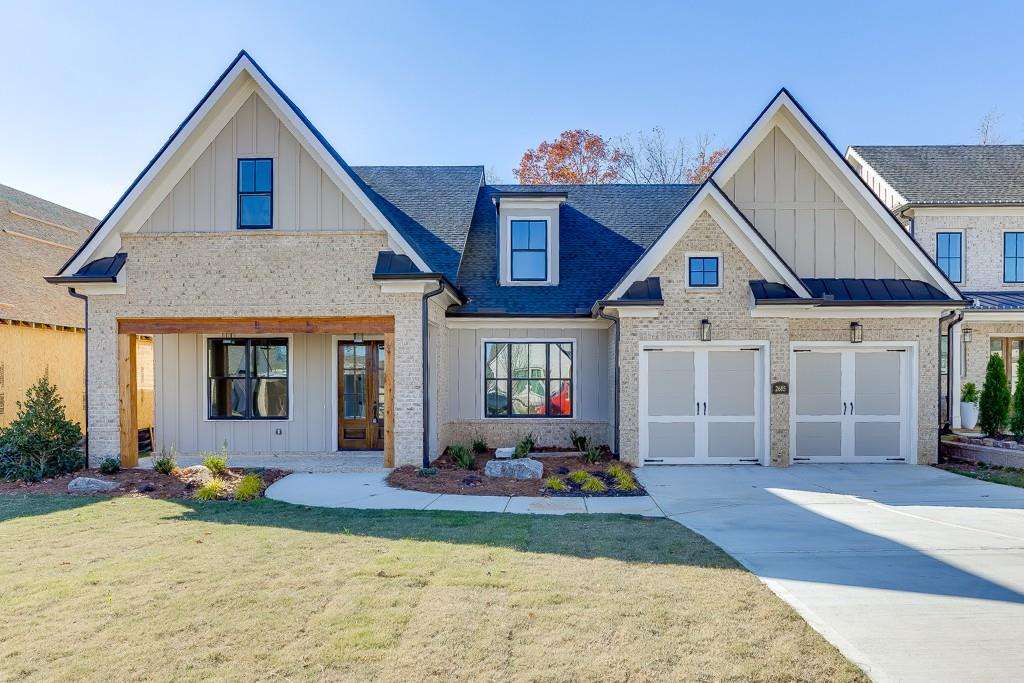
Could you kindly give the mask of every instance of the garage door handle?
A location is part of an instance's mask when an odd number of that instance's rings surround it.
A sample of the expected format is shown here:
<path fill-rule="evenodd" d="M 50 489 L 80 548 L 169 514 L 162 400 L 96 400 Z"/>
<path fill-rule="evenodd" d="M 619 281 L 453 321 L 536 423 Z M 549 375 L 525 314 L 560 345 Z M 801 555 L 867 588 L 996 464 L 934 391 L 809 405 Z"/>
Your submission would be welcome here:
<path fill-rule="evenodd" d="M 853 415 L 854 413 L 854 403 L 852 402 L 850 402 L 850 414 Z"/>
<path fill-rule="evenodd" d="M 846 415 L 847 411 L 847 402 L 843 402 L 843 415 Z"/>
<path fill-rule="evenodd" d="M 703 404 L 703 414 L 706 415 L 707 415 L 707 405 L 705 401 Z"/>

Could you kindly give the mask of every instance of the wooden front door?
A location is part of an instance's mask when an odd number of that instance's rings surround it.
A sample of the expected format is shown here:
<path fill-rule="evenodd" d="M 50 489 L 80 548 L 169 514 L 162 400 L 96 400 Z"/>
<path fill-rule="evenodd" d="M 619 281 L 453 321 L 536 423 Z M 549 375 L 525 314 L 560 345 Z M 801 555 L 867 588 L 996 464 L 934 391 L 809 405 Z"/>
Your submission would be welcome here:
<path fill-rule="evenodd" d="M 385 346 L 384 341 L 371 341 L 359 342 L 341 341 L 338 346 L 338 400 L 339 414 L 338 445 L 339 449 L 371 450 L 384 448 L 386 367 Z"/>

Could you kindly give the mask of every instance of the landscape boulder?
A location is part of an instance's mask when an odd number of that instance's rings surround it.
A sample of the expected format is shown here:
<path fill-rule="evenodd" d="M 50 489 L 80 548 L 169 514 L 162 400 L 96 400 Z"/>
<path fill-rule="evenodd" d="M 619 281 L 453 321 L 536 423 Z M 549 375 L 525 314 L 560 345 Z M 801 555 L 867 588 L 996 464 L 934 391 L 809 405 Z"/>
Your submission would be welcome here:
<path fill-rule="evenodd" d="M 188 483 L 201 484 L 211 481 L 214 477 L 212 471 L 204 465 L 196 465 L 184 468 L 181 468 L 178 472 L 180 478 Z"/>
<path fill-rule="evenodd" d="M 68 492 L 82 494 L 111 492 L 119 487 L 119 483 L 115 481 L 108 481 L 100 479 L 88 477 L 76 477 L 69 482 L 68 487 Z"/>
<path fill-rule="evenodd" d="M 491 460 L 486 463 L 484 470 L 485 476 L 512 478 L 519 480 L 535 479 L 540 480 L 543 475 L 543 466 L 541 462 L 530 458 L 514 458 L 507 460 Z"/>

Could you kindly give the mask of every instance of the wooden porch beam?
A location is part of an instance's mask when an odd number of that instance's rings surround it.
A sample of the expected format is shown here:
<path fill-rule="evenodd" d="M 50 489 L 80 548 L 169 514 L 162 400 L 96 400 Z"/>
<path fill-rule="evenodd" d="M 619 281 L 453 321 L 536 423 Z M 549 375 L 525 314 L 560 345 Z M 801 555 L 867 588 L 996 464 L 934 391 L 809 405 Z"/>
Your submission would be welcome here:
<path fill-rule="evenodd" d="M 385 404 L 384 437 L 384 465 L 389 468 L 394 467 L 395 456 L 394 401 L 395 391 L 394 387 L 395 381 L 395 335 L 392 330 L 384 333 L 385 374 Z"/>
<path fill-rule="evenodd" d="M 120 459 L 122 467 L 136 467 L 138 463 L 138 435 L 136 367 L 137 363 L 136 338 L 134 334 L 119 333 L 118 338 L 119 398 L 119 429 Z"/>
<path fill-rule="evenodd" d="M 118 332 L 124 334 L 181 334 L 198 333 L 221 334 L 313 333 L 326 334 L 378 334 L 394 332 L 394 318 L 389 316 L 349 316 L 345 317 L 240 317 L 124 318 L 118 319 Z"/>

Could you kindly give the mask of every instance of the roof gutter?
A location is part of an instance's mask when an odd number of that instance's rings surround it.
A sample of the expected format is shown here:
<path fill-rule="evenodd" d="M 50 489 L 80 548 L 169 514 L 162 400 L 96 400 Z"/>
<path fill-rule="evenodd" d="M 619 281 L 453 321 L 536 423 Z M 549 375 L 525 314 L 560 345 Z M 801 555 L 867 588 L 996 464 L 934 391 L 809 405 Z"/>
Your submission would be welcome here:
<path fill-rule="evenodd" d="M 430 299 L 443 293 L 451 284 L 442 275 L 438 279 L 438 285 L 435 289 L 423 294 L 421 302 L 421 331 L 422 385 L 422 468 L 430 468 L 429 445 L 429 423 L 430 417 L 429 382 L 429 328 L 428 303 Z"/>
<path fill-rule="evenodd" d="M 442 291 L 447 290 L 457 299 L 460 306 L 468 302 L 468 298 L 443 274 L 434 272 L 428 273 L 416 273 L 374 273 L 371 278 L 375 281 L 425 281 L 430 280 L 437 281 L 441 287 Z"/>
<path fill-rule="evenodd" d="M 598 317 L 612 322 L 615 331 L 614 336 L 614 390 L 613 423 L 613 451 L 617 457 L 620 453 L 620 380 L 620 350 L 621 334 L 620 319 L 616 316 L 611 316 L 604 313 L 605 303 L 600 301 L 594 306 L 594 314 Z"/>
<path fill-rule="evenodd" d="M 951 423 L 952 409 L 952 397 L 953 375 L 952 369 L 953 351 L 953 341 L 952 328 L 963 320 L 963 310 L 952 310 L 939 319 L 938 328 L 938 348 L 940 360 L 942 353 L 942 339 L 943 325 L 948 323 L 946 345 L 947 343 L 946 402 L 946 421 L 942 421 L 941 410 L 939 417 L 939 428 L 938 439 L 941 446 L 941 436 L 952 433 Z M 942 393 L 941 360 L 940 361 L 940 370 L 937 385 L 937 407 L 941 408 L 943 402 Z"/>
<path fill-rule="evenodd" d="M 89 395 L 88 391 L 89 385 L 89 304 L 88 297 L 77 292 L 73 287 L 69 287 L 68 290 L 69 295 L 84 302 L 85 349 L 84 368 L 84 417 L 85 423 L 83 431 L 84 439 L 84 451 L 85 459 L 83 469 L 87 469 L 89 465 L 89 438 L 88 434 L 89 422 Z"/>

